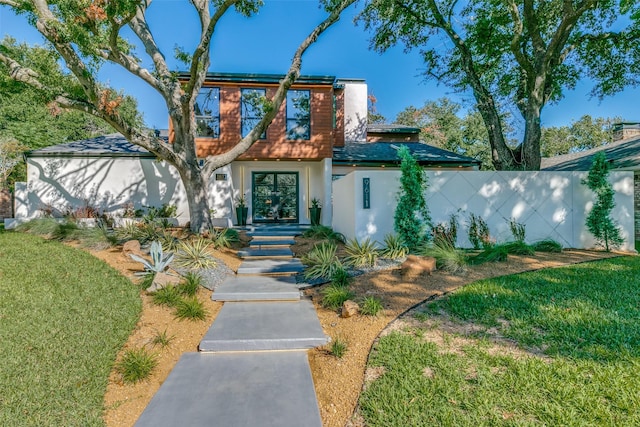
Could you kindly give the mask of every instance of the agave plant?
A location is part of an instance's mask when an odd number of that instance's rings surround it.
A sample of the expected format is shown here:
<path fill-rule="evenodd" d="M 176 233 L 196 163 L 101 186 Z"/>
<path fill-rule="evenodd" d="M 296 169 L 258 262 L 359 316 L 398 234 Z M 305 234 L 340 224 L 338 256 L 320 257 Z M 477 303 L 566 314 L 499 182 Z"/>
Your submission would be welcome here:
<path fill-rule="evenodd" d="M 153 241 L 150 248 L 151 261 L 150 261 L 135 254 L 128 254 L 132 259 L 143 264 L 145 271 L 146 272 L 137 274 L 147 274 L 147 272 L 159 273 L 165 271 L 168 266 L 174 258 L 174 253 L 163 254 L 162 245 L 157 241 Z"/>

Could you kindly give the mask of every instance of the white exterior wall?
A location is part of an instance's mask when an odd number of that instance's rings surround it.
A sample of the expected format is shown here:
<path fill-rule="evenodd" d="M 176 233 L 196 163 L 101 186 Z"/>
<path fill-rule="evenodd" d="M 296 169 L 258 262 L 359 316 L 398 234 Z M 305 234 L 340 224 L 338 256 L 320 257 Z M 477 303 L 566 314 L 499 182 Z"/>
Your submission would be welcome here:
<path fill-rule="evenodd" d="M 189 221 L 189 211 L 184 188 L 176 169 L 164 162 L 160 162 L 147 158 L 112 158 L 63 157 L 59 158 L 29 158 L 27 162 L 27 174 L 28 184 L 16 186 L 15 213 L 16 218 L 22 220 L 36 218 L 43 207 L 50 206 L 63 213 L 67 208 L 76 208 L 88 204 L 109 213 L 118 214 L 128 203 L 133 203 L 135 209 L 145 206 L 160 206 L 165 203 L 176 205 L 178 209 L 178 221 L 184 225 Z M 227 194 L 232 185 L 230 167 L 226 166 L 215 172 L 227 175 L 227 181 L 215 181 L 215 176 L 211 179 L 210 206 L 218 212 L 218 216 L 230 212 L 231 202 Z"/>
<path fill-rule="evenodd" d="M 367 135 L 368 113 L 368 100 L 367 85 L 364 81 L 356 80 L 338 80 L 337 84 L 344 84 L 344 124 L 345 142 L 366 142 Z"/>
<path fill-rule="evenodd" d="M 594 201 L 594 195 L 581 182 L 587 172 L 489 172 L 471 171 L 449 172 L 427 172 L 429 186 L 426 192 L 426 200 L 434 224 L 448 221 L 450 214 L 457 214 L 459 220 L 458 243 L 459 247 L 471 247 L 467 235 L 469 213 L 479 215 L 487 222 L 493 238 L 500 242 L 512 239 L 507 220 L 511 218 L 526 225 L 526 237 L 529 242 L 547 238 L 556 240 L 566 247 L 579 248 L 592 248 L 596 243 L 584 224 Z M 334 215 L 333 228 L 351 238 L 363 239 L 368 237 L 379 242 L 383 241 L 385 235 L 393 232 L 393 218 L 397 202 L 400 171 L 357 171 L 333 182 L 334 204 Z M 611 214 L 622 230 L 625 240 L 622 250 L 634 251 L 634 211 L 633 172 L 610 172 L 610 180 L 616 193 L 615 198 L 616 207 Z M 365 176 L 371 179 L 371 209 L 363 209 L 362 180 Z M 337 210 L 344 207 L 345 213 Z M 352 208 L 354 213 L 345 212 Z"/>

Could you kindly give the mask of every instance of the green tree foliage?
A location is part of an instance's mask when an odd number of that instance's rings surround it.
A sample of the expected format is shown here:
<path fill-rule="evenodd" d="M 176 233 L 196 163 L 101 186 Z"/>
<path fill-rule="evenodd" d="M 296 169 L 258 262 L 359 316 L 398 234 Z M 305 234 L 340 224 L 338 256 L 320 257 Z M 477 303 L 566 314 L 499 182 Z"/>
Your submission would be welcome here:
<path fill-rule="evenodd" d="M 488 136 L 481 117 L 477 111 L 472 111 L 463 117 L 459 116 L 461 105 L 445 97 L 434 101 L 427 101 L 420 109 L 410 105 L 397 115 L 395 123 L 416 127 L 420 129 L 420 141 L 435 146 L 463 155 L 475 158 L 482 161 L 482 169 L 487 170 L 493 169 L 489 152 L 487 148 Z"/>
<path fill-rule="evenodd" d="M 601 117 L 593 118 L 589 115 L 584 115 L 579 120 L 572 122 L 570 126 L 552 127 L 546 127 L 542 128 L 541 146 L 541 153 L 543 157 L 551 157 L 585 150 L 607 144 L 613 141 L 613 124 L 623 120 L 620 118 L 603 118 Z"/>
<path fill-rule="evenodd" d="M 615 206 L 614 199 L 614 193 L 612 186 L 608 180 L 609 168 L 605 153 L 599 152 L 595 156 L 587 177 L 582 183 L 596 194 L 596 201 L 587 217 L 586 222 L 587 228 L 594 236 L 597 242 L 608 251 L 612 248 L 619 247 L 624 241 L 620 234 L 620 231 L 610 215 L 612 210 Z"/>
<path fill-rule="evenodd" d="M 401 185 L 398 202 L 394 216 L 394 228 L 396 232 L 409 249 L 413 251 L 428 239 L 427 227 L 431 227 L 431 220 L 424 196 L 428 183 L 423 168 L 420 167 L 415 159 L 406 147 L 401 147 L 398 151 L 398 155 L 401 160 L 401 170 L 402 174 L 400 180 Z"/>
<path fill-rule="evenodd" d="M 342 11 L 356 0 L 319 0 L 327 13 L 326 19 L 317 25 L 300 44 L 293 56 L 290 67 L 275 93 L 265 103 L 267 110 L 255 127 L 230 150 L 222 154 L 207 157 L 202 164 L 197 156 L 195 142 L 197 127 L 194 105 L 211 64 L 211 43 L 221 18 L 234 10 L 247 17 L 256 14 L 263 4 L 263 0 L 222 0 L 218 1 L 194 0 L 184 4 L 194 21 L 193 30 L 197 32 L 193 50 L 176 49 L 178 59 L 186 64 L 186 71 L 180 75 L 170 68 L 165 50 L 159 43 L 147 18 L 150 8 L 157 7 L 157 2 L 122 0 L 112 1 L 98 0 L 90 2 L 47 0 L 0 0 L 0 7 L 7 7 L 17 14 L 26 15 L 28 21 L 57 53 L 68 71 L 62 80 L 48 73 L 47 66 L 39 61 L 31 62 L 4 41 L 0 42 L 0 61 L 8 72 L 5 76 L 32 87 L 52 109 L 72 109 L 86 113 L 105 121 L 132 143 L 144 148 L 175 167 L 183 182 L 189 207 L 191 228 L 195 231 L 205 231 L 212 225 L 208 184 L 215 170 L 228 164 L 245 152 L 260 138 L 286 98 L 287 91 L 300 74 L 303 55 L 319 36 L 338 20 Z M 125 96 L 109 86 L 108 82 L 98 80 L 98 70 L 106 63 L 123 69 L 162 96 L 174 131 L 172 144 L 145 129 L 137 111 L 129 112 Z M 166 35 L 167 23 L 157 26 L 157 34 Z"/>
<path fill-rule="evenodd" d="M 562 0 L 535 1 L 495 0 L 472 0 L 464 3 L 454 0 L 369 0 L 360 18 L 373 33 L 372 46 L 381 52 L 400 43 L 408 49 L 419 48 L 425 63 L 425 76 L 439 81 L 458 91 L 472 93 L 488 134 L 493 165 L 499 170 L 538 170 L 540 165 L 541 114 L 544 106 L 562 99 L 565 89 L 572 89 L 581 78 L 590 78 L 595 84 L 592 94 L 602 97 L 639 83 L 640 65 L 640 3 L 626 0 L 599 1 L 595 0 L 568 1 Z M 521 140 L 515 147 L 509 142 L 504 120 L 506 111 L 519 111 L 525 131 Z"/>

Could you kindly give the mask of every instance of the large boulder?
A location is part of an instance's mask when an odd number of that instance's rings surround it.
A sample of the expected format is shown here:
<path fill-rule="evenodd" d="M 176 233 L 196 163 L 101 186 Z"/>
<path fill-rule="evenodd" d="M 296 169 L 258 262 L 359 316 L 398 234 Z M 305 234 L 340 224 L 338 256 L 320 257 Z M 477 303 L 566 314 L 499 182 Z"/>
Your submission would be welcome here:
<path fill-rule="evenodd" d="M 168 286 L 174 286 L 179 284 L 181 280 L 181 277 L 173 274 L 163 273 L 156 273 L 153 281 L 151 285 L 145 290 L 148 292 L 155 292 Z"/>
<path fill-rule="evenodd" d="M 409 255 L 405 261 L 401 266 L 401 276 L 405 279 L 415 280 L 420 276 L 424 274 L 430 275 L 436 268 L 436 259 L 432 257 L 424 257 L 412 255 Z"/>
<path fill-rule="evenodd" d="M 132 254 L 140 256 L 145 256 L 146 254 L 142 251 L 140 243 L 138 240 L 129 240 L 123 244 L 122 251 L 123 255 L 128 259 L 130 259 L 128 255 Z"/>

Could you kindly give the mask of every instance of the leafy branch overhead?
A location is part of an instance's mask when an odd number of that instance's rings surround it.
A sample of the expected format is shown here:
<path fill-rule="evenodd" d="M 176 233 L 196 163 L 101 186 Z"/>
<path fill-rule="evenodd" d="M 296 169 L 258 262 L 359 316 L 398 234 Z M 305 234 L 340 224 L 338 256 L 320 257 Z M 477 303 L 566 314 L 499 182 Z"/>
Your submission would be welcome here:
<path fill-rule="evenodd" d="M 326 19 L 316 26 L 299 45 L 294 54 L 289 68 L 272 97 L 264 102 L 264 113 L 253 129 L 226 153 L 207 157 L 202 166 L 197 159 L 195 139 L 197 127 L 194 111 L 194 104 L 204 82 L 211 63 L 211 43 L 222 17 L 233 11 L 248 17 L 255 14 L 262 5 L 262 0 L 223 0 L 212 2 L 205 0 L 193 0 L 189 3 L 196 15 L 197 38 L 194 49 L 190 52 L 177 48 L 178 55 L 188 69 L 180 75 L 171 69 L 147 19 L 147 15 L 152 5 L 152 0 L 135 1 L 127 0 L 116 1 L 96 0 L 89 2 L 62 2 L 42 0 L 20 1 L 0 0 L 0 7 L 8 7 L 18 14 L 25 14 L 29 21 L 45 38 L 69 71 L 63 85 L 49 79 L 46 70 L 17 56 L 6 40 L 0 43 L 0 59 L 10 78 L 34 88 L 57 107 L 78 110 L 102 119 L 131 142 L 146 149 L 175 167 L 182 179 L 186 190 L 192 230 L 205 231 L 211 224 L 207 183 L 215 170 L 228 164 L 251 147 L 264 132 L 286 98 L 286 92 L 300 74 L 303 53 L 332 25 L 338 20 L 342 11 L 356 0 L 325 0 L 320 2 L 327 13 Z M 105 62 L 120 67 L 162 96 L 174 132 L 172 143 L 144 129 L 139 111 L 125 109 L 130 105 L 125 94 L 120 93 L 98 79 L 98 72 Z M 167 31 L 164 25 L 159 31 Z"/>
<path fill-rule="evenodd" d="M 537 170 L 540 166 L 541 115 L 545 105 L 558 101 L 583 78 L 594 81 L 593 95 L 602 97 L 639 84 L 640 64 L 640 3 L 623 0 L 600 2 L 593 0 L 572 1 L 552 0 L 547 1 L 481 0 L 462 2 L 455 0 L 369 0 L 359 18 L 372 33 L 371 46 L 381 52 L 397 44 L 421 51 L 425 66 L 425 78 L 438 80 L 458 91 L 464 91 L 473 95 L 488 134 L 493 165 L 498 169 Z M 505 112 L 519 111 L 524 131 L 523 139 L 515 146 L 509 143 Z"/>

